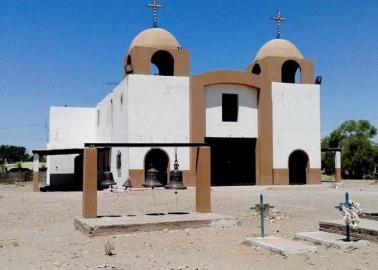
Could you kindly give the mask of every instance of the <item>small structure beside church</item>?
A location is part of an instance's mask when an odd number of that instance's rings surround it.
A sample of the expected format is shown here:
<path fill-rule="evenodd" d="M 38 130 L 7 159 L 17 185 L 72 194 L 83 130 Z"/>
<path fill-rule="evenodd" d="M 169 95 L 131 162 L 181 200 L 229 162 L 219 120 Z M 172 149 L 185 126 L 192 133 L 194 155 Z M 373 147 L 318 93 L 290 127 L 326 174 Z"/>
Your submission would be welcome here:
<path fill-rule="evenodd" d="M 157 26 L 156 10 L 160 7 L 155 1 L 150 6 L 154 11 L 153 27 L 140 32 L 131 42 L 124 60 L 124 79 L 95 106 L 90 108 L 51 107 L 49 115 L 49 133 L 47 149 L 80 149 L 87 143 L 205 143 L 211 147 L 211 185 L 272 185 L 295 184 L 319 184 L 321 167 L 320 126 L 320 83 L 315 82 L 313 61 L 305 58 L 295 45 L 289 41 L 280 38 L 280 25 L 284 18 L 279 14 L 273 18 L 277 21 L 277 38 L 264 44 L 244 71 L 213 71 L 195 75 L 190 74 L 190 53 L 170 32 Z M 119 187 L 128 179 L 132 187 L 142 187 L 147 172 L 152 166 L 159 171 L 159 180 L 165 186 L 169 181 L 169 171 L 173 169 L 176 151 L 185 186 L 195 186 L 194 172 L 197 156 L 196 148 L 151 147 L 125 148 L 98 148 L 98 181 L 100 181 L 104 171 L 110 169 Z M 56 186 L 82 181 L 83 154 L 47 156 L 47 184 Z"/>

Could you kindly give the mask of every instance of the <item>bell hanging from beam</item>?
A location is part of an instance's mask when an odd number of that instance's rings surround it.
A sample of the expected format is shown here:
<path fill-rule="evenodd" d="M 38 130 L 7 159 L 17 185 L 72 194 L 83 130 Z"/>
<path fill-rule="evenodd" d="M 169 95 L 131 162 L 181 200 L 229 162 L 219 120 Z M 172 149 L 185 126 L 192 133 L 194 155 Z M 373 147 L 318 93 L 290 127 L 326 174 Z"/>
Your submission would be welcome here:
<path fill-rule="evenodd" d="M 159 187 L 163 187 L 163 184 L 160 182 L 159 177 L 160 174 L 158 170 L 155 169 L 153 164 L 151 164 L 151 168 L 147 171 L 146 176 L 145 183 L 142 185 L 145 187 L 152 188 Z"/>
<path fill-rule="evenodd" d="M 125 179 L 127 180 L 122 184 L 122 187 L 126 188 L 124 189 L 127 190 L 129 188 L 131 188 L 130 178 Z"/>
<path fill-rule="evenodd" d="M 102 181 L 100 182 L 100 186 L 105 189 L 106 189 L 113 186 L 113 185 L 117 185 L 116 184 L 114 180 L 112 172 L 111 173 L 110 169 L 107 169 L 104 173 L 104 177 Z"/>
<path fill-rule="evenodd" d="M 165 186 L 165 189 L 174 189 L 176 190 L 181 189 L 186 189 L 188 188 L 184 186 L 183 181 L 183 175 L 182 171 L 179 170 L 179 164 L 177 158 L 177 149 L 175 149 L 175 155 L 174 170 L 170 171 L 170 176 L 168 185 Z"/>

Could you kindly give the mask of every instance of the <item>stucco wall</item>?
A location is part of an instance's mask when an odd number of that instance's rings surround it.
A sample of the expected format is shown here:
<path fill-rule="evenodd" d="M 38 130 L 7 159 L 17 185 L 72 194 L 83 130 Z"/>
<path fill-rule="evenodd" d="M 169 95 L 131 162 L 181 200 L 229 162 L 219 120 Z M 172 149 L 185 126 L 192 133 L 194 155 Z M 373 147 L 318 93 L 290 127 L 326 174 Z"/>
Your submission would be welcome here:
<path fill-rule="evenodd" d="M 206 137 L 233 137 L 258 138 L 258 120 L 257 97 L 257 90 L 240 85 L 220 84 L 218 85 L 211 85 L 206 87 L 205 92 L 206 120 L 205 119 L 206 131 Z M 239 108 L 238 115 L 238 122 L 222 122 L 222 94 L 226 93 L 238 95 Z"/>
<path fill-rule="evenodd" d="M 127 96 L 128 86 L 128 77 L 127 77 L 119 83 L 106 97 L 98 103 L 95 109 L 95 118 L 96 142 L 101 143 L 123 143 L 130 142 L 128 138 L 128 109 L 129 109 Z M 119 185 L 123 184 L 128 177 L 128 157 L 129 153 L 127 148 L 112 148 L 111 153 L 110 166 L 115 181 Z M 119 150 L 121 153 L 121 171 L 118 171 L 116 167 L 116 157 Z"/>
<path fill-rule="evenodd" d="M 320 125 L 320 85 L 275 83 L 272 86 L 273 120 L 273 168 L 287 169 L 289 156 L 294 150 L 300 149 L 305 151 L 309 156 L 311 168 L 321 168 Z"/>
<path fill-rule="evenodd" d="M 49 114 L 49 128 L 47 149 L 81 148 L 83 148 L 85 142 L 93 142 L 95 139 L 95 112 L 94 108 L 84 108 L 62 107 L 51 107 Z M 47 163 L 48 170 L 47 177 L 47 184 L 50 184 L 50 174 L 72 174 L 74 171 L 74 159 L 76 155 L 68 155 L 64 156 L 47 156 Z"/>
<path fill-rule="evenodd" d="M 128 136 L 129 142 L 140 143 L 138 142 L 151 143 L 189 143 L 190 138 L 189 129 L 189 77 L 149 76 L 151 75 L 129 75 L 127 96 L 128 104 Z M 149 149 L 133 148 L 129 148 L 130 165 L 130 169 L 143 169 L 144 165 L 144 158 Z M 189 148 L 178 149 L 178 156 L 181 170 L 189 169 Z M 174 161 L 174 148 L 162 148 L 168 153 L 170 159 L 171 169 Z"/>

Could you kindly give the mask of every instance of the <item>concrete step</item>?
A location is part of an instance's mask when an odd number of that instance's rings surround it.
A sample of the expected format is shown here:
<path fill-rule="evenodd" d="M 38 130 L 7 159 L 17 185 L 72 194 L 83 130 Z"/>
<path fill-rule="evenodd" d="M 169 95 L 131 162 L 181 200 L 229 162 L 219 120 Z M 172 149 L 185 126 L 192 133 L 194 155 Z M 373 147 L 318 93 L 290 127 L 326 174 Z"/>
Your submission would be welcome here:
<path fill-rule="evenodd" d="M 197 228 L 209 226 L 212 227 L 231 227 L 240 225 L 236 218 L 229 216 L 212 213 L 156 213 L 156 215 L 117 216 L 100 217 L 92 219 L 75 218 L 74 223 L 74 227 L 89 236 L 108 235 L 127 233 L 143 232 L 169 230 L 174 230 L 190 228 Z"/>

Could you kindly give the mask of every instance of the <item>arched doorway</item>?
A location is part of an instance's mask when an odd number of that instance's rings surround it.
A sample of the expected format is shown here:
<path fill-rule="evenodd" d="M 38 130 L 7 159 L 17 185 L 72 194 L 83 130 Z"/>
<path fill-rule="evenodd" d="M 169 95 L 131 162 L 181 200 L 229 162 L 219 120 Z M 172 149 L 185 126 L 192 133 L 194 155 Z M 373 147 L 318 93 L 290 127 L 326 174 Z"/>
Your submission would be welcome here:
<path fill-rule="evenodd" d="M 173 76 L 174 74 L 174 59 L 171 54 L 166 51 L 156 51 L 158 52 L 154 53 L 151 59 L 151 72 L 153 75 L 168 76 Z"/>
<path fill-rule="evenodd" d="M 167 183 L 167 179 L 169 167 L 169 158 L 166 152 L 160 149 L 152 149 L 146 154 L 144 162 L 145 173 L 145 177 L 146 179 L 146 174 L 148 170 L 152 167 L 159 171 L 159 181 L 164 185 L 168 184 Z"/>
<path fill-rule="evenodd" d="M 301 150 L 297 150 L 293 152 L 292 152 L 289 157 L 289 184 L 292 185 L 302 185 L 307 183 L 307 174 L 309 166 L 309 159 L 307 153 Z"/>
<path fill-rule="evenodd" d="M 282 82 L 285 83 L 300 83 L 300 76 L 301 70 L 300 66 L 297 62 L 292 60 L 287 60 L 282 66 L 281 70 Z"/>

